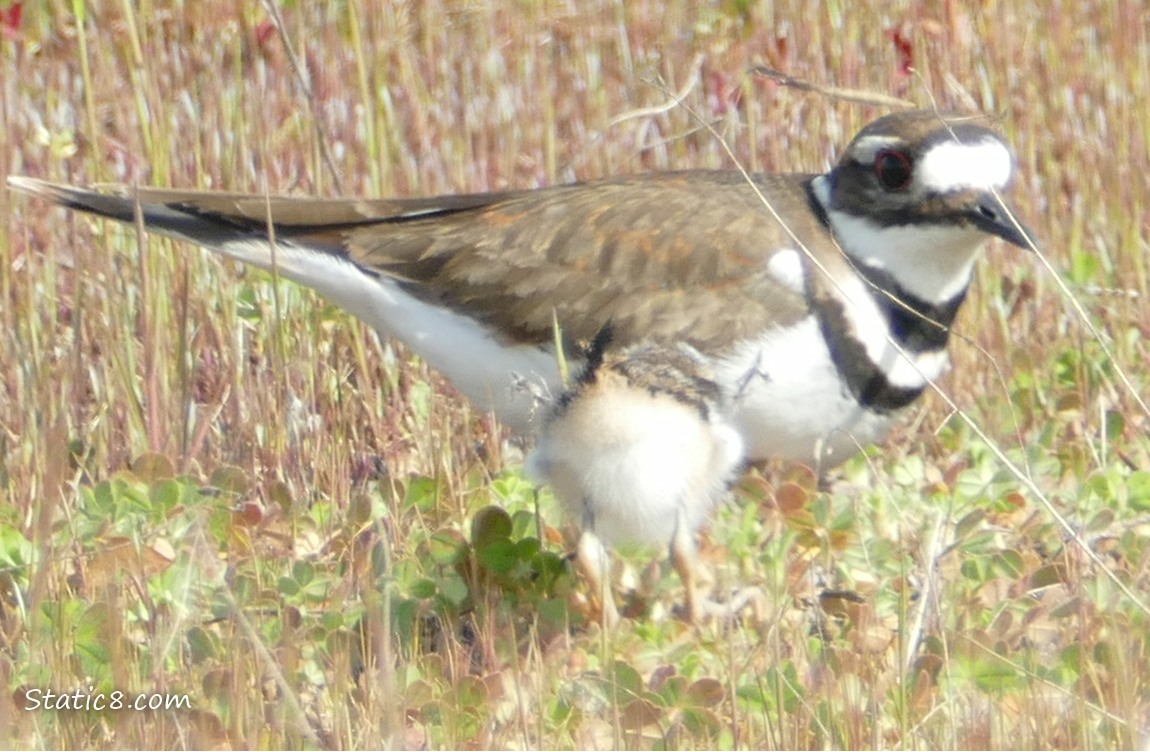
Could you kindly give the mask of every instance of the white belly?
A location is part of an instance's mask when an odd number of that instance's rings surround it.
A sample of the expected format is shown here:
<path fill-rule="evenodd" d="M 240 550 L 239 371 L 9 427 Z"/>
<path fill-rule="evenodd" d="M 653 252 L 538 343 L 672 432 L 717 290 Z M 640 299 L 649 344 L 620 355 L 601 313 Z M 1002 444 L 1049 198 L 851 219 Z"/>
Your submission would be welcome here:
<path fill-rule="evenodd" d="M 815 316 L 810 316 L 794 327 L 770 332 L 758 340 L 746 342 L 729 357 L 716 364 L 719 378 L 725 385 L 741 386 L 733 400 L 732 420 L 745 440 L 748 458 L 753 461 L 777 458 L 801 462 L 820 468 L 833 467 L 885 436 L 897 414 L 878 414 L 859 405 L 837 372 Z"/>
<path fill-rule="evenodd" d="M 393 280 L 372 278 L 341 258 L 304 251 L 284 243 L 276 261 L 281 274 L 312 287 L 381 332 L 404 341 L 442 373 L 480 409 L 490 409 L 507 425 L 520 434 L 533 436 L 561 388 L 555 357 L 548 348 L 509 345 L 481 324 L 465 316 L 415 298 Z M 737 348 L 731 356 L 714 364 L 717 379 L 733 394 L 738 384 L 745 384 L 733 401 L 731 422 L 741 434 L 750 461 L 780 458 L 827 468 L 840 463 L 886 434 L 894 416 L 876 414 L 859 406 L 839 378 L 816 320 L 812 315 L 794 327 L 772 331 Z M 239 241 L 221 245 L 219 251 L 243 261 L 268 268 L 266 243 Z M 915 380 L 920 374 L 905 373 L 910 362 L 893 352 L 880 353 L 886 346 L 872 341 L 870 348 L 899 383 Z"/>

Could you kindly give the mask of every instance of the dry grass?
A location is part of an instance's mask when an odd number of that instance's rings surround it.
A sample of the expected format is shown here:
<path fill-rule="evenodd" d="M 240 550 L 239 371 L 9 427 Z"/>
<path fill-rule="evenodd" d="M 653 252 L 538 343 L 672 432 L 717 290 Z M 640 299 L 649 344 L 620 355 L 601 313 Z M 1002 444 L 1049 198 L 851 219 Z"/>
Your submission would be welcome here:
<path fill-rule="evenodd" d="M 1147 608 L 1150 418 L 1134 398 L 1147 390 L 1150 56 L 1147 11 L 1137 2 L 946 4 L 947 16 L 930 4 L 860 4 L 754 3 L 364 2 L 285 4 L 283 34 L 309 77 L 306 90 L 264 5 L 43 1 L 0 38 L 0 172 L 86 183 L 98 181 L 314 194 L 416 195 L 534 186 L 649 169 L 731 165 L 720 138 L 749 169 L 819 170 L 877 109 L 824 100 L 744 75 L 764 63 L 802 78 L 998 113 L 1020 159 L 1016 204 L 1101 334 L 1092 335 L 1033 257 L 993 248 L 964 315 L 946 392 L 992 440 L 988 445 L 935 396 L 882 447 L 844 467 L 830 495 L 799 474 L 751 478 L 714 523 L 710 551 L 724 581 L 763 585 L 774 599 L 762 623 L 693 630 L 666 614 L 677 581 L 659 577 L 642 615 L 610 638 L 584 622 L 547 493 L 537 511 L 516 447 L 415 360 L 307 291 L 185 248 L 0 194 L 0 732 L 0 747 L 107 747 L 1126 747 L 1146 745 L 1150 710 Z M 186 692 L 193 709 L 167 712 L 25 711 L 29 691 Z M 914 75 L 904 74 L 893 29 L 911 45 Z M 1012 474 L 992 446 L 1024 470 Z"/>

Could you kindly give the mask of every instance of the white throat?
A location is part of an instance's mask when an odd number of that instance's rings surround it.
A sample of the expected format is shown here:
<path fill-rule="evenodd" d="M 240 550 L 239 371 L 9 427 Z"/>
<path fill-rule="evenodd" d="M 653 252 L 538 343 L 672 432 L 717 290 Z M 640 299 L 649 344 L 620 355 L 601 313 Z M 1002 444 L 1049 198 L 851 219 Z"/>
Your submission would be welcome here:
<path fill-rule="evenodd" d="M 886 272 L 907 292 L 929 303 L 941 304 L 954 298 L 970 285 L 974 265 L 987 235 L 972 226 L 910 224 L 906 225 L 882 226 L 865 217 L 830 209 L 829 188 L 825 176 L 820 176 L 814 180 L 813 189 L 816 198 L 824 207 L 834 235 L 847 255 L 861 266 Z"/>

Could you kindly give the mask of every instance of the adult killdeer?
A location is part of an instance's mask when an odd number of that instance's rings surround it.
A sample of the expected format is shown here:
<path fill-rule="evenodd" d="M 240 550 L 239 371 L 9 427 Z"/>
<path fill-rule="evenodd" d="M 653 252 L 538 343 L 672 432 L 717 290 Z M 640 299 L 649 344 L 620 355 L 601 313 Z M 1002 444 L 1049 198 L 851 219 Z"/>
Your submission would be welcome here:
<path fill-rule="evenodd" d="M 1005 142 L 980 119 L 919 111 L 891 114 L 864 127 L 828 174 L 744 175 L 735 171 L 696 171 L 632 176 L 538 190 L 400 200 L 268 198 L 260 195 L 126 189 L 112 195 L 20 177 L 9 178 L 9 186 L 68 207 L 134 223 L 137 210 L 150 229 L 279 273 L 313 288 L 383 332 L 405 341 L 473 400 L 521 432 L 531 432 L 561 386 L 552 343 L 555 317 L 572 347 L 590 340 L 610 320 L 620 348 L 639 342 L 691 346 L 707 361 L 720 388 L 735 396 L 728 414 L 752 460 L 776 456 L 829 467 L 883 436 L 896 415 L 947 367 L 948 328 L 967 292 L 979 248 L 990 235 L 1027 248 L 1033 241 L 998 196 L 1012 176 L 1012 159 Z"/>
<path fill-rule="evenodd" d="M 743 465 L 743 443 L 739 432 L 726 421 L 727 396 L 712 378 L 707 360 L 690 346 L 641 343 L 610 350 L 611 328 L 607 325 L 591 344 L 583 371 L 572 388 L 562 394 L 546 419 L 527 464 L 530 472 L 551 486 L 569 516 L 581 522 L 582 530 L 576 549 L 576 561 L 599 598 L 604 622 L 612 627 L 620 618 L 610 591 L 608 555 L 603 544 L 669 545 L 673 564 L 684 583 L 687 595 L 687 618 L 692 621 L 709 614 L 720 615 L 738 610 L 752 595 L 748 590 L 727 604 L 714 604 L 702 593 L 697 576 L 695 536 Z"/>

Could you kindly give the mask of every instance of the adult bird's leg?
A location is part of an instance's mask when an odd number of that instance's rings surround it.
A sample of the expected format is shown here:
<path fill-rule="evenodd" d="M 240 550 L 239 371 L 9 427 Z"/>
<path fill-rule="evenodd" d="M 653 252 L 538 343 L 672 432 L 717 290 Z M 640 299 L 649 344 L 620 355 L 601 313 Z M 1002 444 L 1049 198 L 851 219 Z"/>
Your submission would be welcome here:
<path fill-rule="evenodd" d="M 673 567 L 683 583 L 686 591 L 686 617 L 689 622 L 696 623 L 706 617 L 716 617 L 722 619 L 731 619 L 749 605 L 759 606 L 765 598 L 765 594 L 758 588 L 746 587 L 739 590 L 727 602 L 715 602 L 703 592 L 700 578 L 698 550 L 693 531 L 686 523 L 684 511 L 680 509 L 670 547 L 670 556 Z"/>

